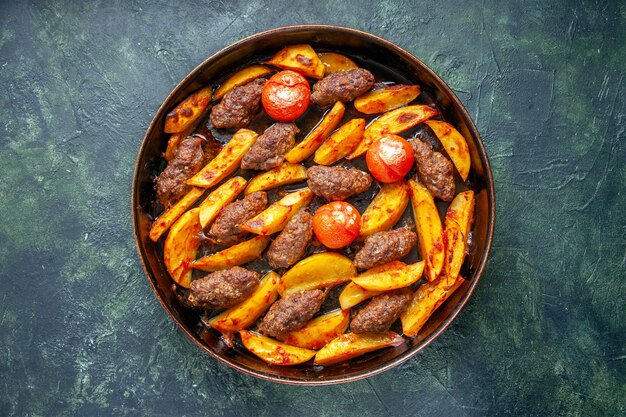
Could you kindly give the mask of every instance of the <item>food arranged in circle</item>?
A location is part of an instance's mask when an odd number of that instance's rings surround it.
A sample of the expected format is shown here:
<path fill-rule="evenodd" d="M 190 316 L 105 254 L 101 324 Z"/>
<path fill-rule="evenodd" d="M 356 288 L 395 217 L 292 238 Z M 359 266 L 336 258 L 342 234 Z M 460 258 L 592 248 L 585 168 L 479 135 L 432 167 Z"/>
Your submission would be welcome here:
<path fill-rule="evenodd" d="M 438 112 L 437 105 L 419 86 L 393 79 L 366 60 L 327 51 L 316 51 L 309 45 L 289 45 L 264 62 L 255 62 L 230 74 L 216 86 L 202 87 L 172 109 L 165 119 L 164 132 L 170 135 L 163 157 L 163 168 L 156 181 L 156 216 L 149 234 L 151 240 L 162 247 L 163 261 L 181 302 L 198 313 L 204 326 L 220 333 L 227 346 L 244 348 L 272 366 L 311 363 L 320 366 L 339 364 L 368 353 L 402 345 L 417 335 L 431 316 L 463 282 L 465 258 L 470 250 L 474 208 L 470 154 L 464 136 Z"/>

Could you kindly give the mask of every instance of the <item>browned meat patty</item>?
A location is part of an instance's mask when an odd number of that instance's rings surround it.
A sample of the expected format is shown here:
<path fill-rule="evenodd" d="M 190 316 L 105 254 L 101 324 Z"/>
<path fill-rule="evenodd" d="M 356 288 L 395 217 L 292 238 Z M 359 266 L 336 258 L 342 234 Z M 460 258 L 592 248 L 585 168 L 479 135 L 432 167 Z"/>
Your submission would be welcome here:
<path fill-rule="evenodd" d="M 354 261 L 355 267 L 362 269 L 369 269 L 376 266 L 382 265 L 391 261 L 400 259 L 407 255 L 412 248 L 417 244 L 417 234 L 406 227 L 394 230 L 382 231 L 374 234 L 366 238 L 363 248 L 355 255 Z"/>
<path fill-rule="evenodd" d="M 281 164 L 284 159 L 284 155 L 295 145 L 295 136 L 299 131 L 298 127 L 293 123 L 275 123 L 264 131 L 258 138 L 248 152 L 244 155 L 241 166 L 242 169 L 269 170 Z"/>
<path fill-rule="evenodd" d="M 267 253 L 268 262 L 272 268 L 286 268 L 294 264 L 302 258 L 312 237 L 312 215 L 305 210 L 301 210 L 293 216 L 282 231 L 271 244 Z"/>
<path fill-rule="evenodd" d="M 195 280 L 191 282 L 189 300 L 193 306 L 204 309 L 216 309 L 232 307 L 242 301 L 255 289 L 259 282 L 260 274 L 237 266 L 230 269 L 214 272 L 203 278 Z"/>
<path fill-rule="evenodd" d="M 349 197 L 363 192 L 370 188 L 372 181 L 372 177 L 366 172 L 355 169 L 350 170 L 340 167 L 312 166 L 307 170 L 308 178 L 308 185 L 313 193 L 329 200 L 343 200 Z"/>
<path fill-rule="evenodd" d="M 260 102 L 262 90 L 266 80 L 262 78 L 258 78 L 242 86 L 237 87 L 230 91 L 223 97 L 222 101 L 213 107 L 210 115 L 210 119 L 214 127 L 219 128 L 229 128 L 238 129 L 248 127 L 254 117 L 258 112 L 260 108 Z"/>
<path fill-rule="evenodd" d="M 205 154 L 203 148 L 204 139 L 194 136 L 189 136 L 181 141 L 173 158 L 168 163 L 165 169 L 157 179 L 157 196 L 166 209 L 170 207 L 186 194 L 192 188 L 184 183 L 194 175 L 201 170 L 205 163 Z"/>
<path fill-rule="evenodd" d="M 209 235 L 217 242 L 224 245 L 232 245 L 242 241 L 251 234 L 242 230 L 241 225 L 264 210 L 268 202 L 267 194 L 262 191 L 257 191 L 222 208 L 212 225 L 209 231 Z"/>
<path fill-rule="evenodd" d="M 259 327 L 261 331 L 269 335 L 281 338 L 284 333 L 302 328 L 313 316 L 320 308 L 326 295 L 320 290 L 316 289 L 314 290 L 302 291 L 285 296 L 273 304 L 263 319 Z"/>
<path fill-rule="evenodd" d="M 414 151 L 416 163 L 418 170 L 418 179 L 431 193 L 435 197 L 448 202 L 453 200 L 455 191 L 454 171 L 452 163 L 440 153 L 432 150 L 428 144 L 417 138 L 409 141 Z"/>
<path fill-rule="evenodd" d="M 374 76 L 370 71 L 360 68 L 348 70 L 334 72 L 328 75 L 314 85 L 311 100 L 319 105 L 323 107 L 333 104 L 337 101 L 348 102 L 370 90 L 374 84 Z"/>
<path fill-rule="evenodd" d="M 387 331 L 395 321 L 399 318 L 401 314 L 408 306 L 412 297 L 412 292 L 407 288 L 393 291 L 376 296 L 351 320 L 350 327 L 353 333 L 378 333 Z"/>

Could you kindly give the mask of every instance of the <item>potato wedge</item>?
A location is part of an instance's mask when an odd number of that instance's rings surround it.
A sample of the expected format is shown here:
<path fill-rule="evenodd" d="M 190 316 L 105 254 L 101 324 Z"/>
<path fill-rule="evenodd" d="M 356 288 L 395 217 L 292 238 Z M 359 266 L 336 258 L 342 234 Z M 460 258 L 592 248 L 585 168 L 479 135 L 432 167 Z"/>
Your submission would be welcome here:
<path fill-rule="evenodd" d="M 270 236 L 256 236 L 251 239 L 232 246 L 221 251 L 196 260 L 191 264 L 191 268 L 198 269 L 210 272 L 224 269 L 245 264 L 261 257 L 264 250 L 270 242 Z"/>
<path fill-rule="evenodd" d="M 399 108 L 413 101 L 420 93 L 420 87 L 416 85 L 406 85 L 398 84 L 370 91 L 355 99 L 354 104 L 355 108 L 360 112 L 366 114 L 373 114 L 382 113 Z"/>
<path fill-rule="evenodd" d="M 446 276 L 450 278 L 454 278 L 458 276 L 466 254 L 468 246 L 468 236 L 471 229 L 471 224 L 473 219 L 474 205 L 474 192 L 470 190 L 457 194 L 451 203 L 446 214 L 444 236 L 446 244 L 445 267 L 444 267 Z"/>
<path fill-rule="evenodd" d="M 317 54 L 324 66 L 324 75 L 327 75 L 333 72 L 344 70 L 349 70 L 358 68 L 358 65 L 351 59 L 343 55 L 337 53 L 331 52 L 322 52 Z"/>
<path fill-rule="evenodd" d="M 407 287 L 420 279 L 424 270 L 424 261 L 420 261 L 401 268 L 377 272 L 368 274 L 367 272 L 352 278 L 353 282 L 362 288 L 369 291 L 377 291 L 382 292 Z"/>
<path fill-rule="evenodd" d="M 384 333 L 372 334 L 361 334 L 349 333 L 341 335 L 336 338 L 319 350 L 315 356 L 314 362 L 319 365 L 325 366 L 345 361 L 361 355 L 387 347 L 396 347 L 405 343 L 405 339 L 390 330 Z"/>
<path fill-rule="evenodd" d="M 344 103 L 336 102 L 330 111 L 326 113 L 318 125 L 300 142 L 285 155 L 285 159 L 289 162 L 294 163 L 299 163 L 310 157 L 322 143 L 339 124 L 344 115 L 345 109 Z"/>
<path fill-rule="evenodd" d="M 339 296 L 339 301 L 341 309 L 346 310 L 370 298 L 383 293 L 380 291 L 372 291 L 364 289 L 353 282 L 349 282 L 345 287 Z M 372 268 L 360 275 L 372 275 L 381 272 L 404 268 L 407 265 L 401 261 L 391 261 L 389 263 Z"/>
<path fill-rule="evenodd" d="M 358 145 L 362 139 L 366 123 L 365 119 L 352 119 L 343 125 L 328 137 L 317 150 L 314 157 L 314 162 L 320 165 L 330 165 L 336 162 L 354 150 Z"/>
<path fill-rule="evenodd" d="M 273 271 L 263 277 L 259 285 L 249 297 L 239 304 L 224 311 L 218 315 L 208 320 L 209 325 L 213 328 L 224 334 L 233 334 L 253 324 L 270 306 L 277 299 L 278 295 L 277 289 L 280 281 L 280 275 Z"/>
<path fill-rule="evenodd" d="M 202 202 L 199 207 L 200 211 L 199 216 L 201 225 L 203 229 L 207 228 L 217 216 L 221 208 L 234 201 L 244 188 L 247 182 L 243 177 L 233 177 L 211 192 Z"/>
<path fill-rule="evenodd" d="M 465 281 L 460 275 L 454 280 L 449 280 L 446 276 L 442 276 L 436 281 L 432 282 L 428 282 L 417 289 L 407 309 L 402 313 L 401 318 L 402 327 L 404 335 L 410 337 L 414 337 L 428 320 L 434 311 Z"/>
<path fill-rule="evenodd" d="M 186 288 L 190 286 L 192 274 L 190 266 L 191 262 L 195 259 L 198 248 L 200 244 L 200 239 L 198 235 L 201 231 L 198 215 L 199 210 L 196 208 L 186 212 L 173 224 L 167 237 L 164 243 L 163 254 L 164 263 L 169 274 L 176 283 Z"/>
<path fill-rule="evenodd" d="M 342 334 L 347 330 L 349 323 L 349 310 L 337 310 L 332 312 L 322 315 L 313 319 L 304 327 L 298 330 L 287 333 L 283 340 L 286 344 L 309 349 L 319 349 L 338 336 Z"/>
<path fill-rule="evenodd" d="M 307 169 L 303 166 L 299 164 L 294 164 L 287 162 L 281 163 L 281 165 L 266 172 L 260 173 L 251 179 L 244 193 L 247 195 L 257 191 L 263 191 L 287 184 L 303 181 L 307 179 Z"/>
<path fill-rule="evenodd" d="M 261 65 L 252 65 L 237 72 L 224 81 L 216 91 L 213 96 L 213 100 L 219 100 L 228 92 L 235 88 L 246 84 L 251 81 L 255 80 L 257 78 L 262 77 L 272 72 L 272 71 L 269 67 Z"/>
<path fill-rule="evenodd" d="M 270 235 L 282 230 L 286 225 L 290 218 L 302 208 L 307 206 L 313 198 L 313 193 L 307 188 L 302 190 L 288 194 L 280 200 L 272 204 L 265 210 L 243 224 L 241 228 L 249 232 L 261 235 Z"/>
<path fill-rule="evenodd" d="M 471 163 L 470 155 L 467 143 L 464 137 L 449 123 L 441 121 L 427 120 L 426 123 L 436 135 L 442 144 L 463 180 L 466 181 L 470 171 Z"/>
<path fill-rule="evenodd" d="M 279 288 L 279 293 L 283 296 L 291 293 L 300 291 L 333 286 L 349 281 L 352 277 L 356 276 L 356 269 L 352 261 L 345 256 L 332 252 L 325 252 L 312 255 L 298 262 L 282 276 Z"/>
<path fill-rule="evenodd" d="M 211 87 L 205 87 L 192 94 L 166 115 L 164 129 L 165 133 L 176 133 L 184 131 L 200 118 L 209 107 L 211 100 L 212 91 Z"/>
<path fill-rule="evenodd" d="M 414 217 L 419 241 L 420 253 L 425 262 L 425 274 L 428 281 L 434 281 L 441 273 L 443 269 L 445 258 L 445 247 L 443 237 L 443 230 L 437 209 L 432 196 L 422 185 L 413 180 L 409 180 L 410 194 Z"/>
<path fill-rule="evenodd" d="M 252 353 L 271 365 L 285 366 L 301 364 L 308 361 L 316 354 L 316 350 L 307 349 L 293 346 L 282 343 L 268 337 L 245 330 L 240 330 L 240 334 L 243 345 Z"/>
<path fill-rule="evenodd" d="M 325 67 L 317 54 L 310 45 L 303 44 L 291 45 L 284 48 L 277 53 L 266 63 L 284 69 L 292 70 L 305 76 L 320 79 L 324 76 Z"/>
<path fill-rule="evenodd" d="M 382 115 L 371 123 L 365 130 L 363 140 L 355 150 L 345 158 L 349 159 L 353 159 L 361 156 L 365 154 L 371 145 L 387 134 L 397 134 L 409 129 L 438 114 L 438 110 L 426 105 L 412 105 L 393 110 Z"/>
<path fill-rule="evenodd" d="M 256 132 L 246 129 L 240 129 L 235 133 L 231 139 L 213 159 L 199 172 L 186 183 L 188 184 L 205 188 L 209 188 L 215 185 L 239 168 L 242 159 L 245 154 L 255 142 L 258 136 Z"/>
<path fill-rule="evenodd" d="M 398 221 L 402 216 L 409 202 L 409 189 L 405 181 L 399 181 L 394 183 L 384 184 L 381 189 L 363 213 L 361 217 L 361 228 L 360 235 L 362 239 L 374 233 L 391 229 Z"/>
<path fill-rule="evenodd" d="M 175 221 L 190 207 L 201 197 L 204 192 L 204 189 L 193 187 L 183 198 L 167 210 L 162 213 L 153 223 L 149 235 L 150 239 L 155 243 L 161 237 L 164 232 L 168 230 Z"/>

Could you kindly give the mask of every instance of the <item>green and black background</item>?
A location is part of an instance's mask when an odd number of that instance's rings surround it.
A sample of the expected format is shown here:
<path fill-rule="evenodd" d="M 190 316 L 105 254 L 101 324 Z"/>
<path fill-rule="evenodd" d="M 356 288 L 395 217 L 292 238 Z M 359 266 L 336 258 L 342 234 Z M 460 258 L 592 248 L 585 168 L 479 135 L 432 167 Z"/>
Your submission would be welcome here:
<path fill-rule="evenodd" d="M 464 1 L 336 0 L 326 1 L 80 1 L 2 1 L 0 13 L 0 416 L 120 415 L 165 416 L 622 416 L 626 415 L 626 145 L 626 1 Z M 449 84 L 469 110 L 485 142 L 496 182 L 497 224 L 490 261 L 473 297 L 450 328 L 427 349 L 401 366 L 366 380 L 330 387 L 293 387 L 253 379 L 216 362 L 185 337 L 160 307 L 140 267 L 132 236 L 130 214 L 130 183 L 138 147 L 153 114 L 172 88 L 195 66 L 221 48 L 248 35 L 274 27 L 305 23 L 327 23 L 360 29 L 388 39 L 418 56 Z"/>

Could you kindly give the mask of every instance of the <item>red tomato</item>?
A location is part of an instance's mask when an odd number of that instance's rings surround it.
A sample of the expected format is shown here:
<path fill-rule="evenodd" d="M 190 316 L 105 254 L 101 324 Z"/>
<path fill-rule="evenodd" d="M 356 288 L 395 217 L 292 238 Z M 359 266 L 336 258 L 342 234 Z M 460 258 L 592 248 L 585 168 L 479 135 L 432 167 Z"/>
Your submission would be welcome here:
<path fill-rule="evenodd" d="M 262 92 L 262 104 L 267 114 L 273 119 L 284 122 L 289 122 L 295 120 L 305 112 L 309 105 L 311 92 L 310 87 L 306 79 L 301 75 L 293 71 L 287 70 L 279 72 L 271 77 L 266 83 Z"/>
<path fill-rule="evenodd" d="M 334 249 L 344 247 L 353 242 L 360 235 L 361 217 L 357 209 L 351 204 L 341 201 L 335 201 L 322 206 L 315 212 L 313 219 L 313 230 L 318 240 L 327 247 Z"/>
<path fill-rule="evenodd" d="M 412 148 L 408 142 L 402 137 L 395 135 L 388 135 L 371 145 L 366 154 L 366 162 L 369 170 L 376 179 L 384 183 L 391 183 L 402 179 L 410 170 L 414 161 L 414 153 Z"/>

